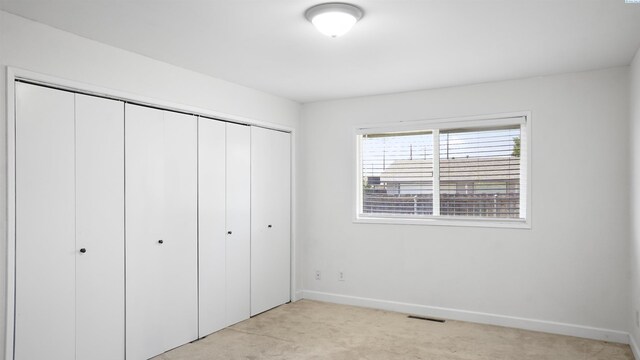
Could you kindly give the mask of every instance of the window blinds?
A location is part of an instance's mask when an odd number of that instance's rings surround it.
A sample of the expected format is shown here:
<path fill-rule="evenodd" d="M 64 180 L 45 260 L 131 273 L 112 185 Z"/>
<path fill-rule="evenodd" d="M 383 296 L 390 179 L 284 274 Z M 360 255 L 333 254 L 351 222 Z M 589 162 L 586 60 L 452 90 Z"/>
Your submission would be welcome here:
<path fill-rule="evenodd" d="M 433 159 L 434 155 L 433 132 L 423 132 L 364 135 L 362 143 L 362 181 L 363 197 L 362 211 L 366 214 L 400 214 L 431 215 L 433 211 Z"/>
<path fill-rule="evenodd" d="M 407 217 L 438 216 L 500 218 L 520 218 L 520 194 L 521 170 L 520 153 L 521 131 L 520 124 L 487 128 L 444 129 L 415 132 L 366 134 L 361 137 L 361 154 L 362 196 L 361 215 Z"/>
<path fill-rule="evenodd" d="M 520 182 L 520 126 L 511 128 L 479 130 L 449 130 L 440 132 L 440 215 L 508 218 L 519 218 Z"/>

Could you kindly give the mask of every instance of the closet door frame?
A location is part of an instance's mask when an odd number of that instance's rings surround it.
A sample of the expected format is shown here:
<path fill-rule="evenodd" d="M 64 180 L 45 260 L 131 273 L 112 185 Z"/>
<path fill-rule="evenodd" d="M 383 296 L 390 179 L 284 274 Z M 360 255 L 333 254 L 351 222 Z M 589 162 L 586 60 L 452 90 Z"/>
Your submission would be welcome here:
<path fill-rule="evenodd" d="M 296 193 L 296 175 L 297 161 L 296 157 L 297 141 L 297 131 L 292 127 L 212 110 L 194 106 L 189 106 L 148 96 L 143 96 L 103 86 L 91 85 L 81 81 L 65 79 L 63 74 L 43 74 L 38 72 L 7 65 L 6 79 L 7 159 L 7 220 L 6 237 L 7 241 L 6 264 L 6 308 L 1 310 L 5 312 L 5 359 L 14 360 L 15 288 L 15 247 L 16 235 L 15 228 L 16 222 L 15 209 L 16 142 L 15 144 L 16 124 L 15 101 L 16 100 L 15 83 L 21 81 L 86 94 L 116 99 L 128 102 L 197 115 L 222 121 L 257 126 L 291 133 L 291 292 L 291 301 L 301 300 L 302 296 L 302 289 L 297 276 L 298 268 L 296 264 L 301 257 L 297 248 L 296 210 L 297 206 Z"/>

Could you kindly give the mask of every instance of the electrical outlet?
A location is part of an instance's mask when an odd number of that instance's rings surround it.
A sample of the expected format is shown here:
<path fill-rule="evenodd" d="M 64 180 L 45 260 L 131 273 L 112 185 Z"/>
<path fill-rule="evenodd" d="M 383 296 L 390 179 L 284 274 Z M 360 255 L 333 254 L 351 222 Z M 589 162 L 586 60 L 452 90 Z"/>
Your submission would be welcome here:
<path fill-rule="evenodd" d="M 640 314 L 638 310 L 635 311 L 636 326 L 639 328 L 640 328 Z"/>
<path fill-rule="evenodd" d="M 338 280 L 341 281 L 345 281 L 345 276 L 343 271 L 339 271 L 338 274 Z"/>
<path fill-rule="evenodd" d="M 316 270 L 315 273 L 315 280 L 321 280 L 321 274 L 320 270 Z"/>

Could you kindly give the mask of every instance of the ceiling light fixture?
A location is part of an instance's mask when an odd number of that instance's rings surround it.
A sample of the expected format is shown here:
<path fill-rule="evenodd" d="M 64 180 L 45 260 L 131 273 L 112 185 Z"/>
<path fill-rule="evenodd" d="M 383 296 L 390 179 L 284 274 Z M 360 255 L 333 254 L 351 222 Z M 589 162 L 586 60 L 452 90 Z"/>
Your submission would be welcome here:
<path fill-rule="evenodd" d="M 305 13 L 305 17 L 322 33 L 328 36 L 334 37 L 338 37 L 349 31 L 357 21 L 361 19 L 363 15 L 363 10 L 355 5 L 344 3 L 323 3 L 309 8 Z"/>

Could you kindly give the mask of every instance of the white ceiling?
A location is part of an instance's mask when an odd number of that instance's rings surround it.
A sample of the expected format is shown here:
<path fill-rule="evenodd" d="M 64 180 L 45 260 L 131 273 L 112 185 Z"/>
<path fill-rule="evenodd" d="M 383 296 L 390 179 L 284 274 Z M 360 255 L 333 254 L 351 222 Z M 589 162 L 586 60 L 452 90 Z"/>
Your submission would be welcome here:
<path fill-rule="evenodd" d="M 627 65 L 640 45 L 640 4 L 626 4 L 622 0 L 351 0 L 365 10 L 364 18 L 345 36 L 335 39 L 322 36 L 303 17 L 304 10 L 322 0 L 0 0 L 0 9 L 92 39 L 195 71 L 302 102 L 441 87 L 557 73 Z"/>

